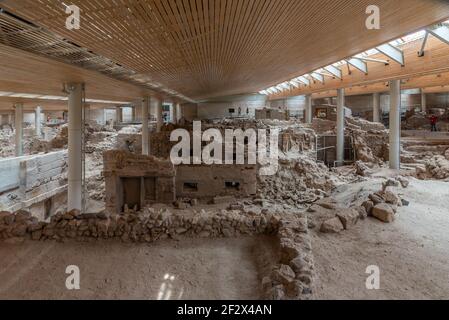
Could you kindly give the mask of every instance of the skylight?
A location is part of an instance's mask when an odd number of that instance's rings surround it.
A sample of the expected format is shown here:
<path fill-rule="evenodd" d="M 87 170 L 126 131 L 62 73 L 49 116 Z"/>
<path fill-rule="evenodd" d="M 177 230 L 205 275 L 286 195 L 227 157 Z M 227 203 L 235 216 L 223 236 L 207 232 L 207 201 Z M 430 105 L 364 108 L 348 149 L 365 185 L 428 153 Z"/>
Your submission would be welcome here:
<path fill-rule="evenodd" d="M 388 43 L 395 47 L 399 47 L 408 43 L 419 40 L 424 38 L 426 34 L 426 30 L 422 30 L 410 34 L 392 41 Z M 280 92 L 290 89 L 290 85 L 296 87 L 300 87 L 300 81 L 296 80 L 302 76 L 294 78 L 293 79 L 277 85 L 268 89 L 263 90 L 258 93 L 268 95 L 280 91 Z M 353 57 L 356 58 L 367 58 L 380 52 L 375 48 L 373 48 L 358 54 Z M 332 66 L 337 67 L 341 67 L 347 63 L 345 60 L 341 60 L 332 64 Z M 311 72 L 323 73 L 328 73 L 322 68 L 318 69 L 318 70 Z M 445 25 L 449 25 L 449 20 L 448 20 L 440 24 Z M 303 75 L 304 78 L 310 75 L 308 74 Z"/>

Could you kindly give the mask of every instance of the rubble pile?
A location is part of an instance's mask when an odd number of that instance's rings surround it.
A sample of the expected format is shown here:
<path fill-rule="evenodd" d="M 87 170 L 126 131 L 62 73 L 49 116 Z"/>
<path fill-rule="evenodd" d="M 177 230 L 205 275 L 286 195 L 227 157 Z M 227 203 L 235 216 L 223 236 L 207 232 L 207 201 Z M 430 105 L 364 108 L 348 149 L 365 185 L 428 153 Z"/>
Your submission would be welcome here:
<path fill-rule="evenodd" d="M 40 139 L 36 137 L 31 137 L 33 138 L 27 139 L 24 142 L 24 150 L 25 154 L 29 154 L 31 155 L 41 153 L 46 153 L 50 152 L 52 148 L 51 147 L 50 143 L 44 140 Z"/>
<path fill-rule="evenodd" d="M 419 113 L 413 112 L 415 113 L 408 114 L 406 115 L 406 119 L 404 123 L 402 125 L 402 129 L 407 130 L 417 130 L 421 129 L 430 130 L 430 123 L 429 119 L 426 115 L 425 113 Z"/>
<path fill-rule="evenodd" d="M 398 208 L 402 206 L 408 206 L 408 201 L 403 199 L 394 192 L 386 189 L 389 187 L 400 187 L 407 188 L 409 183 L 407 179 L 399 176 L 394 179 L 389 179 L 383 183 L 382 190 L 369 195 L 365 201 L 360 199 L 347 208 L 343 208 L 339 207 L 336 201 L 330 198 L 324 199 L 315 203 L 308 211 L 312 213 L 323 212 L 322 208 L 326 209 L 324 220 L 321 224 L 320 228 L 320 232 L 325 233 L 338 233 L 344 230 L 348 230 L 357 224 L 359 220 L 364 220 L 368 217 L 373 217 L 385 223 L 390 223 L 394 221 Z"/>
<path fill-rule="evenodd" d="M 14 133 L 9 126 L 3 126 L 3 128 L 0 132 L 0 157 L 4 158 L 9 157 L 11 157 L 15 155 Z"/>
<path fill-rule="evenodd" d="M 105 151 L 114 149 L 117 139 L 118 134 L 115 130 L 111 130 L 104 126 L 99 126 L 94 129 L 90 128 L 87 139 L 86 148 L 86 186 L 90 199 L 101 201 L 105 201 L 105 182 L 103 174 L 103 152 Z M 96 131 L 105 129 L 107 131 Z"/>
<path fill-rule="evenodd" d="M 68 144 L 68 124 L 64 124 L 58 128 L 58 132 L 54 138 L 50 140 L 50 144 L 51 148 L 56 149 L 60 149 L 67 148 Z"/>
<path fill-rule="evenodd" d="M 448 152 L 446 150 L 445 156 L 441 155 L 434 156 L 424 162 L 424 164 L 417 166 L 415 174 L 417 178 L 422 180 L 431 179 L 449 179 L 449 161 L 447 155 Z"/>
<path fill-rule="evenodd" d="M 336 123 L 335 121 L 317 118 L 314 118 L 311 125 L 311 128 L 318 134 L 335 133 L 336 127 Z"/>
<path fill-rule="evenodd" d="M 323 164 L 315 162 L 312 158 L 302 155 L 295 159 L 279 159 L 279 168 L 276 174 L 272 176 L 259 176 L 257 186 L 257 195 L 259 198 L 272 200 L 278 202 L 283 202 L 295 207 L 301 207 L 305 203 L 310 203 L 327 195 L 327 193 L 342 181 L 339 176 L 333 173 Z"/>
<path fill-rule="evenodd" d="M 375 123 L 361 119 L 357 119 L 348 117 L 346 119 L 346 133 L 352 135 L 356 157 L 356 160 L 360 160 L 369 163 L 380 163 L 388 159 L 388 149 L 389 143 L 388 132 L 383 124 L 379 123 Z"/>
<path fill-rule="evenodd" d="M 389 142 L 388 137 L 388 132 L 383 124 L 379 123 L 375 123 L 362 119 L 351 117 L 345 117 L 345 134 L 352 136 L 355 151 L 356 159 L 364 162 L 375 163 L 379 163 L 384 161 L 384 159 L 388 159 L 388 146 Z M 331 120 L 315 118 L 310 126 L 317 134 L 323 134 L 336 135 L 336 122 Z"/>
<path fill-rule="evenodd" d="M 311 129 L 300 127 L 289 127 L 289 128 L 282 130 L 280 134 L 280 140 L 281 150 L 285 153 L 292 151 L 295 152 L 301 152 L 315 150 L 316 138 L 315 132 Z"/>

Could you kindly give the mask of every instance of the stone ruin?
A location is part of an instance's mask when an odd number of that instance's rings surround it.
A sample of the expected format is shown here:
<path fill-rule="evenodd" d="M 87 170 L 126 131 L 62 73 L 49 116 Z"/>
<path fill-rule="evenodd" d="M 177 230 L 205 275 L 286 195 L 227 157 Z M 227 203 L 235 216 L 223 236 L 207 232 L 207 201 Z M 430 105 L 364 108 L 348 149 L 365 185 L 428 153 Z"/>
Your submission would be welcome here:
<path fill-rule="evenodd" d="M 104 169 L 103 174 L 105 178 L 106 192 L 106 210 L 110 212 L 123 212 L 125 206 L 139 210 L 147 204 L 154 203 L 173 203 L 176 197 L 175 188 L 175 169 L 172 163 L 168 160 L 163 160 L 150 156 L 138 155 L 123 151 L 104 151 Z"/>
<path fill-rule="evenodd" d="M 257 181 L 256 174 L 256 165 L 184 165 L 174 166 L 170 160 L 157 158 L 153 156 L 138 155 L 124 151 L 115 150 L 104 152 L 104 168 L 103 175 L 105 179 L 106 197 L 106 208 L 108 212 L 123 212 L 125 207 L 139 210 L 149 204 L 156 203 L 173 204 L 177 198 L 203 199 L 210 200 L 218 196 L 239 196 L 248 197 L 256 194 L 256 185 Z"/>
<path fill-rule="evenodd" d="M 303 214 L 278 215 L 274 213 L 266 212 L 262 215 L 256 214 L 243 213 L 238 210 L 194 211 L 174 213 L 167 209 L 156 210 L 148 207 L 138 213 L 132 210 L 122 214 L 112 214 L 108 216 L 103 213 L 93 214 L 81 214 L 77 209 L 66 213 L 60 212 L 52 216 L 49 222 L 40 222 L 28 212 L 23 210 L 13 213 L 4 211 L 0 212 L 0 238 L 10 243 L 19 243 L 27 239 L 38 241 L 52 240 L 61 241 L 72 240 L 83 241 L 94 241 L 98 239 L 119 239 L 125 242 L 133 242 L 150 243 L 161 239 L 174 238 L 181 236 L 199 238 L 227 238 L 248 235 L 266 235 L 275 236 L 279 244 L 279 260 L 268 275 L 262 278 L 263 299 L 289 300 L 310 299 L 313 290 L 314 264 L 310 239 L 308 233 L 307 217 Z"/>

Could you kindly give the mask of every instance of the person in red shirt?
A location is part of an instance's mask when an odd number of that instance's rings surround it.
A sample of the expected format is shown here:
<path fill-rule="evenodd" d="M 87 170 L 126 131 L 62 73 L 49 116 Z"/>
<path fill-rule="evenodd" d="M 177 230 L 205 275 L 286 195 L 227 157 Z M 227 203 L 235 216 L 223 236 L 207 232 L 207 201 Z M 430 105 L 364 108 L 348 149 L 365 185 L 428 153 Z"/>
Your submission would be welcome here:
<path fill-rule="evenodd" d="M 434 115 L 433 114 L 430 118 L 431 127 L 431 131 L 434 132 L 438 131 L 437 130 L 437 127 L 436 126 L 438 118 Z"/>

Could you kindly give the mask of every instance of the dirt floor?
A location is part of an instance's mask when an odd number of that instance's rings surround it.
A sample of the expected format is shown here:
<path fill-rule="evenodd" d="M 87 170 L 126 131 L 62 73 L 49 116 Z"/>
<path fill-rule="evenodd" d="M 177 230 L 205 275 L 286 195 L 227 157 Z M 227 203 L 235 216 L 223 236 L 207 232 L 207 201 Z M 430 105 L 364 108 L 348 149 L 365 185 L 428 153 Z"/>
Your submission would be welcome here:
<path fill-rule="evenodd" d="M 360 222 L 354 229 L 335 235 L 328 235 L 312 232 L 313 242 L 313 250 L 317 275 L 315 298 L 320 299 L 449 299 L 449 183 L 438 181 L 420 181 L 413 178 L 409 187 L 400 191 L 409 202 L 411 206 L 399 208 L 396 221 L 391 224 L 385 224 L 372 218 Z M 368 274 L 364 274 L 368 265 L 377 265 L 380 269 L 380 290 L 367 290 L 365 284 Z M 341 191 L 338 197 L 342 200 L 355 194 L 355 189 L 377 190 L 381 183 L 364 182 Z"/>
<path fill-rule="evenodd" d="M 268 261 L 275 261 L 274 239 L 267 237 L 255 237 L 249 238 L 204 240 L 196 239 L 168 240 L 149 245 L 126 244 L 114 241 L 103 241 L 87 243 L 27 242 L 15 245 L 0 243 L 0 299 L 148 299 L 152 300 L 187 299 L 259 299 L 261 291 L 260 284 L 264 274 L 271 266 Z M 65 282 L 68 276 L 65 272 L 67 265 L 77 265 L 80 269 L 80 290 L 70 291 L 66 289 Z"/>

